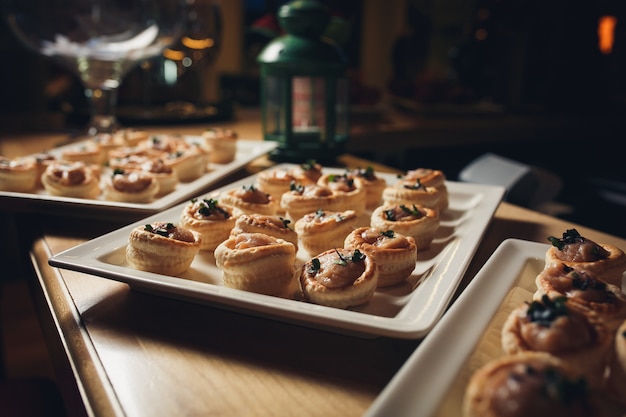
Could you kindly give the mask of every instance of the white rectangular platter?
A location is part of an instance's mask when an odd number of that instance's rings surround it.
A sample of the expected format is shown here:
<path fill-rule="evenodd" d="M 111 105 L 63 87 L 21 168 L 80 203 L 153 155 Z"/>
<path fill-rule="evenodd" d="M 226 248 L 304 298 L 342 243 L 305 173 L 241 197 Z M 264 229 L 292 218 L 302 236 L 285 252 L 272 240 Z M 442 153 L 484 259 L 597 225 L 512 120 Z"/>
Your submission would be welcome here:
<path fill-rule="evenodd" d="M 434 326 L 450 301 L 504 193 L 503 187 L 448 182 L 449 208 L 441 214 L 441 223 L 430 248 L 419 252 L 415 269 L 405 284 L 378 290 L 367 304 L 346 310 L 317 305 L 302 301 L 258 294 L 224 287 L 221 281 L 221 271 L 217 268 L 212 254 L 201 252 L 194 260 L 189 270 L 178 277 L 173 277 L 131 269 L 125 259 L 125 250 L 130 232 L 135 227 L 155 221 L 178 222 L 184 203 L 58 254 L 48 261 L 53 266 L 80 271 L 127 283 L 136 289 L 240 311 L 284 321 L 366 337 L 383 336 L 402 338 L 421 338 Z M 251 176 L 214 191 L 205 196 L 214 197 L 222 191 L 253 184 L 255 177 Z M 377 174 L 392 184 L 398 178 L 391 174 Z M 304 264 L 308 255 L 300 250 L 297 261 Z M 339 173 L 344 171 L 325 167 L 324 172 Z"/>
<path fill-rule="evenodd" d="M 206 173 L 193 181 L 178 184 L 175 190 L 148 203 L 132 203 L 108 201 L 102 198 L 94 199 L 83 199 L 49 195 L 43 188 L 32 193 L 24 193 L 4 191 L 0 190 L 0 208 L 18 209 L 23 211 L 38 210 L 44 208 L 55 210 L 66 210 L 66 214 L 87 214 L 94 212 L 108 214 L 114 216 L 121 213 L 139 216 L 147 216 L 170 207 L 195 195 L 221 179 L 243 167 L 253 160 L 267 153 L 276 147 L 277 143 L 272 141 L 260 141 L 239 139 L 237 143 L 237 150 L 234 161 L 224 164 L 210 163 Z M 50 154 L 58 156 L 67 145 L 49 150 Z M 195 136 L 185 136 L 189 141 L 193 140 Z"/>
<path fill-rule="evenodd" d="M 469 378 L 479 368 L 502 353 L 500 347 L 500 336 L 503 322 L 511 311 L 521 303 L 530 300 L 535 289 L 535 278 L 545 266 L 545 254 L 550 246 L 546 244 L 515 239 L 507 239 L 499 246 L 465 290 L 440 320 L 438 324 L 413 353 L 377 398 L 364 417 L 407 417 L 412 416 L 435 417 L 462 416 L 462 401 Z M 602 406 L 603 416 L 610 417 L 623 416 L 626 410 L 608 398 L 603 397 Z"/>

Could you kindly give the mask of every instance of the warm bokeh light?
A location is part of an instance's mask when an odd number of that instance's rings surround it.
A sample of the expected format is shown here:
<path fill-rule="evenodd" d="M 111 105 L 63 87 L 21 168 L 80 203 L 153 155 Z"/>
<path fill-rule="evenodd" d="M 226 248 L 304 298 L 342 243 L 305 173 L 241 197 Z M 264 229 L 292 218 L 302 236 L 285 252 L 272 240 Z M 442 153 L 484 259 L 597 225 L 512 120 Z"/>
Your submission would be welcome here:
<path fill-rule="evenodd" d="M 607 55 L 611 53 L 613 48 L 615 27 L 618 20 L 613 16 L 604 16 L 599 19 L 598 30 L 599 48 L 602 53 Z"/>
<path fill-rule="evenodd" d="M 163 52 L 163 56 L 168 59 L 175 61 L 179 61 L 183 59 L 185 56 L 184 52 L 176 50 L 169 49 L 165 49 Z"/>
<path fill-rule="evenodd" d="M 183 37 L 180 42 L 186 47 L 190 49 L 205 49 L 213 47 L 214 43 L 215 43 L 213 39 L 209 38 L 201 39 L 195 39 L 188 37 Z"/>

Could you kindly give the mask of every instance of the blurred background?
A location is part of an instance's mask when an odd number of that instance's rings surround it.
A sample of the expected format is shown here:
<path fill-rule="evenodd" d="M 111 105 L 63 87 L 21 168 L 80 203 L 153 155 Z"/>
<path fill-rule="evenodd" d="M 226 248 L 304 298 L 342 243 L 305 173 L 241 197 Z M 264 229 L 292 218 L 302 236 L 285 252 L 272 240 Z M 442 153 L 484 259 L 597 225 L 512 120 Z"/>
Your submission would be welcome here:
<path fill-rule="evenodd" d="M 376 131 L 382 145 L 386 132 L 402 125 L 402 146 L 353 145 L 353 153 L 405 170 L 423 166 L 441 169 L 455 181 L 466 166 L 488 152 L 546 171 L 558 180 L 549 199 L 537 209 L 621 236 L 626 236 L 626 170 L 621 150 L 626 130 L 626 2 L 611 0 L 342 0 L 325 2 L 333 12 L 333 22 L 326 33 L 344 49 L 350 61 L 352 124 L 358 137 Z M 274 14 L 284 1 L 256 0 L 190 0 L 194 11 L 189 17 L 189 38 L 197 42 L 170 48 L 163 57 L 142 63 L 125 78 L 120 91 L 118 116 L 125 125 L 149 125 L 185 123 L 214 124 L 237 117 L 237 109 L 259 107 L 259 70 L 255 57 L 268 42 L 281 33 Z M 88 120 L 80 83 L 70 72 L 18 45 L 2 25 L 0 29 L 0 48 L 5 59 L 0 69 L 0 136 L 27 130 L 77 130 Z M 533 184 L 513 202 L 529 206 L 530 197 L 542 184 Z"/>

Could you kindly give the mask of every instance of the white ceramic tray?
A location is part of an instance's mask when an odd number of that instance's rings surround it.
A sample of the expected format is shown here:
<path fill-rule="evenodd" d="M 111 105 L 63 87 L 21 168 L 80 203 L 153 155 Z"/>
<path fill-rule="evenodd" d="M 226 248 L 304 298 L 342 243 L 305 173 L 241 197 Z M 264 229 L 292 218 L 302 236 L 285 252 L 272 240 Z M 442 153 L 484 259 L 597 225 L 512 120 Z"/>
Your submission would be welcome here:
<path fill-rule="evenodd" d="M 508 238 L 500 245 L 465 290 L 440 320 L 437 326 L 423 341 L 396 374 L 374 402 L 364 417 L 407 417 L 412 416 L 433 417 L 462 416 L 462 400 L 467 383 L 474 371 L 490 360 L 496 357 L 490 356 L 499 351 L 500 335 L 503 322 L 513 308 L 530 299 L 535 289 L 535 278 L 545 266 L 545 253 L 551 245 Z M 623 416 L 626 410 L 606 397 L 601 405 L 606 417 Z"/>
<path fill-rule="evenodd" d="M 208 172 L 192 182 L 178 184 L 176 189 L 172 192 L 147 203 L 131 203 L 107 201 L 101 198 L 95 199 L 86 199 L 52 196 L 42 189 L 32 193 L 9 192 L 0 190 L 0 208 L 16 209 L 29 211 L 45 208 L 55 210 L 66 210 L 70 213 L 85 214 L 90 211 L 96 211 L 100 213 L 108 213 L 113 216 L 120 214 L 133 214 L 136 219 L 140 216 L 147 216 L 170 207 L 195 195 L 221 179 L 241 168 L 258 157 L 267 153 L 276 147 L 277 143 L 270 141 L 259 141 L 239 139 L 235 158 L 232 162 L 225 164 L 210 164 Z M 48 152 L 54 155 L 59 155 L 66 146 L 52 149 Z M 189 140 L 193 140 L 194 136 L 185 136 Z"/>
<path fill-rule="evenodd" d="M 442 220 L 430 249 L 419 252 L 415 270 L 405 284 L 377 291 L 370 302 L 362 306 L 344 310 L 312 304 L 302 301 L 262 295 L 224 287 L 221 282 L 221 271 L 216 267 L 213 254 L 202 252 L 196 257 L 189 270 L 179 277 L 174 277 L 134 270 L 127 265 L 124 252 L 130 232 L 134 227 L 156 221 L 178 222 L 184 203 L 58 254 L 50 259 L 50 265 L 85 272 L 127 283 L 136 289 L 222 307 L 290 322 L 362 336 L 385 336 L 403 338 L 419 338 L 425 335 L 437 322 L 453 295 L 504 193 L 503 187 L 448 182 L 450 206 L 441 216 Z M 207 195 L 212 196 L 224 190 L 253 184 L 254 176 L 233 183 Z M 298 255 L 298 262 L 303 263 L 309 258 L 301 249 Z M 396 175 L 382 175 L 390 184 L 397 180 Z M 343 172 L 326 168 L 325 172 Z"/>

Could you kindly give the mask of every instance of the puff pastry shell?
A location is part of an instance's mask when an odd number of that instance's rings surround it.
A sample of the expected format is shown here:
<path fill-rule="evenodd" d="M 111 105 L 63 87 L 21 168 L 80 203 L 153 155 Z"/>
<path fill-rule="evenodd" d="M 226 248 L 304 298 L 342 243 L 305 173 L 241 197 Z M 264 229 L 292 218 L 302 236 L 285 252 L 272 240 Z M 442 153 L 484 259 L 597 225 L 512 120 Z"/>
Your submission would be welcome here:
<path fill-rule="evenodd" d="M 131 231 L 128 244 L 126 248 L 126 258 L 129 264 L 135 269 L 167 275 L 176 276 L 186 271 L 201 248 L 201 236 L 196 232 L 167 222 L 155 222 L 151 224 L 139 226 Z"/>
<path fill-rule="evenodd" d="M 365 212 L 366 204 L 366 191 L 362 180 L 358 177 L 354 177 L 347 174 L 323 174 L 318 180 L 317 185 L 328 187 L 333 193 L 339 205 L 339 210 L 354 210 L 358 216 Z"/>
<path fill-rule="evenodd" d="M 295 264 L 296 254 L 294 245 L 284 240 L 260 233 L 242 233 L 230 237 L 219 245 L 214 251 L 216 264 L 223 272 L 223 281 L 225 286 L 252 292 L 270 295 L 285 296 L 290 296 L 296 287 L 296 271 Z"/>
<path fill-rule="evenodd" d="M 371 215 L 370 226 L 380 230 L 392 230 L 405 236 L 409 236 L 413 237 L 419 251 L 429 248 L 440 225 L 440 218 L 438 210 L 416 205 L 408 206 L 402 205 L 383 205 L 376 208 Z"/>
<path fill-rule="evenodd" d="M 513 354 L 530 351 L 541 351 L 549 353 L 562 359 L 585 375 L 590 387 L 597 388 L 601 387 L 613 340 L 613 332 L 607 328 L 596 313 L 571 302 L 565 297 L 558 297 L 554 299 L 544 296 L 541 300 L 523 304 L 511 312 L 504 323 L 501 334 L 503 351 L 507 354 Z"/>
<path fill-rule="evenodd" d="M 550 416 L 590 416 L 598 414 L 588 414 L 590 408 L 595 409 L 594 401 L 581 375 L 562 360 L 544 352 L 525 352 L 518 354 L 504 356 L 487 363 L 476 371 L 471 377 L 466 390 L 463 402 L 463 417 L 493 417 Z M 567 385 L 568 401 L 560 395 L 563 391 L 558 388 Z"/>
<path fill-rule="evenodd" d="M 29 192 L 34 190 L 37 184 L 38 180 L 39 171 L 35 160 L 31 159 L 9 159 L 0 157 L 0 190 L 18 192 Z"/>
<path fill-rule="evenodd" d="M 228 190 L 221 194 L 219 198 L 222 204 L 236 207 L 244 213 L 250 214 L 255 213 L 269 215 L 277 214 L 279 206 L 279 202 L 270 195 L 252 185 L 243 185 L 245 186 L 235 188 Z"/>
<path fill-rule="evenodd" d="M 209 152 L 209 163 L 225 164 L 231 162 L 235 159 L 237 148 L 238 134 L 230 129 L 212 128 L 205 131 L 202 135 L 205 140 L 206 146 Z"/>
<path fill-rule="evenodd" d="M 323 252 L 305 263 L 300 269 L 300 285 L 305 299 L 313 303 L 338 308 L 346 308 L 367 303 L 372 297 L 376 289 L 378 280 L 378 270 L 372 258 L 364 254 L 361 260 L 354 260 L 355 249 L 338 248 Z"/>
<path fill-rule="evenodd" d="M 445 210 L 449 205 L 449 195 L 446 184 L 446 175 L 440 170 L 425 168 L 418 168 L 416 169 L 407 171 L 404 177 L 406 181 L 418 181 L 423 185 L 427 187 L 433 187 L 439 189 L 441 192 L 438 206 L 440 210 Z"/>
<path fill-rule="evenodd" d="M 426 186 L 417 181 L 412 181 L 403 179 L 390 186 L 387 186 L 383 191 L 383 205 L 418 205 L 436 210 L 440 210 L 440 202 L 443 192 L 438 188 Z"/>
<path fill-rule="evenodd" d="M 626 319 L 626 297 L 619 287 L 597 279 L 586 271 L 574 269 L 562 264 L 555 266 L 548 267 L 538 274 L 535 280 L 537 289 L 533 296 L 533 300 L 541 300 L 544 294 L 552 298 L 559 296 L 566 296 L 572 302 L 596 312 L 612 332 Z"/>
<path fill-rule="evenodd" d="M 346 236 L 344 243 L 344 247 L 349 248 L 356 248 L 367 254 L 373 258 L 377 266 L 379 274 L 378 281 L 378 287 L 385 287 L 395 285 L 401 283 L 412 273 L 415 268 L 417 260 L 417 246 L 413 237 L 404 235 L 390 230 L 384 231 L 369 227 L 359 227 Z"/>
<path fill-rule="evenodd" d="M 238 217 L 243 214 L 239 209 L 221 204 L 215 199 L 206 198 L 202 199 L 194 199 L 190 201 L 184 206 L 180 220 L 180 225 L 195 231 L 202 236 L 202 241 L 201 250 L 212 251 L 222 242 L 229 237 Z"/>
<path fill-rule="evenodd" d="M 155 177 L 149 172 L 138 170 L 131 170 L 127 171 L 121 170 L 115 170 L 113 174 L 108 177 L 104 183 L 103 196 L 106 200 L 111 201 L 138 203 L 146 203 L 152 201 L 159 192 L 159 183 Z"/>
<path fill-rule="evenodd" d="M 282 239 L 293 244 L 297 253 L 298 249 L 298 235 L 294 229 L 288 225 L 292 222 L 277 215 L 247 214 L 242 214 L 237 218 L 234 226 L 230 233 L 232 235 L 243 233 L 261 233 Z"/>
<path fill-rule="evenodd" d="M 570 267 L 581 269 L 586 271 L 595 277 L 622 288 L 622 278 L 626 270 L 626 254 L 620 249 L 610 244 L 600 244 L 593 241 L 582 236 L 574 229 L 570 229 L 564 233 L 561 239 L 550 237 L 553 244 L 546 252 L 545 260 L 546 266 L 554 266 L 560 263 L 564 264 Z"/>
<path fill-rule="evenodd" d="M 358 220 L 358 216 L 354 210 L 348 210 L 341 212 L 319 210 L 313 213 L 309 213 L 297 220 L 294 226 L 296 232 L 300 239 L 302 248 L 307 251 L 310 255 L 316 255 L 329 249 L 338 248 L 342 248 L 346 237 L 357 226 Z"/>
<path fill-rule="evenodd" d="M 328 187 L 315 184 L 294 184 L 291 188 L 289 192 L 284 193 L 281 198 L 280 205 L 285 212 L 286 217 L 290 219 L 294 223 L 306 214 L 315 212 L 320 209 L 327 211 L 342 211 L 342 202 Z"/>
<path fill-rule="evenodd" d="M 41 181 L 45 189 L 50 195 L 93 199 L 97 198 L 101 194 L 99 171 L 81 162 L 54 161 L 48 165 L 41 177 Z"/>

